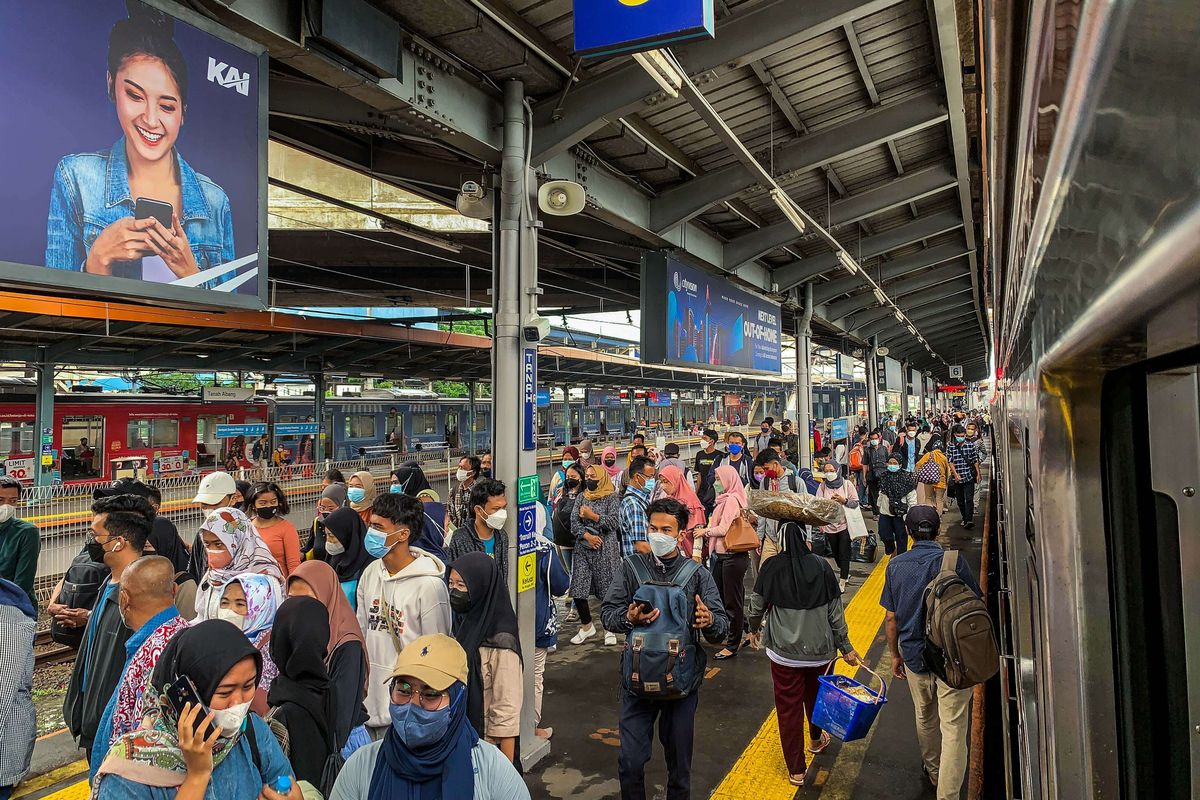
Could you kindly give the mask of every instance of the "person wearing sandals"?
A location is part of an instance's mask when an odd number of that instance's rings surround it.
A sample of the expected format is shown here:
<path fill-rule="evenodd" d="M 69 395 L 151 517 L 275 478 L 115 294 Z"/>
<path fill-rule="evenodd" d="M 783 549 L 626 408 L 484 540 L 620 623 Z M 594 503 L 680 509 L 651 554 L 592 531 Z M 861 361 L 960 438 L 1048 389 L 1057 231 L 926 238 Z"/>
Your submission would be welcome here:
<path fill-rule="evenodd" d="M 818 680 L 840 652 L 849 665 L 857 665 L 861 659 L 850 643 L 838 581 L 828 561 L 813 554 L 809 548 L 801 526 L 793 522 L 782 522 L 778 528 L 783 550 L 763 564 L 754 590 L 763 597 L 766 609 L 761 641 L 770 661 L 781 742 L 791 785 L 804 785 L 808 765 L 804 742 L 804 727 L 807 719 L 810 740 L 809 753 L 820 754 L 830 744 L 830 737 L 814 725 L 811 719 L 817 696 Z"/>

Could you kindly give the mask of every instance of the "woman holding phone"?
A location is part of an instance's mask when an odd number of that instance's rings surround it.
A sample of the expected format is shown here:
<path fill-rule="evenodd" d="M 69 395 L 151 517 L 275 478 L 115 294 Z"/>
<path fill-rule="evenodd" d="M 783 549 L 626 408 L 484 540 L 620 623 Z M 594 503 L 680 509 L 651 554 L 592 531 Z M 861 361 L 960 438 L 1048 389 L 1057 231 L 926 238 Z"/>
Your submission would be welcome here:
<path fill-rule="evenodd" d="M 207 177 L 194 171 L 179 153 L 176 144 L 184 122 L 188 90 L 188 67 L 173 37 L 173 18 L 134 0 L 127 0 L 129 16 L 113 25 L 109 35 L 107 86 L 123 136 L 109 150 L 65 156 L 56 168 L 50 201 L 45 259 L 46 267 L 168 283 L 235 260 L 230 200 L 223 189 Z M 213 288 L 229 274 L 210 279 L 202 287 Z"/>

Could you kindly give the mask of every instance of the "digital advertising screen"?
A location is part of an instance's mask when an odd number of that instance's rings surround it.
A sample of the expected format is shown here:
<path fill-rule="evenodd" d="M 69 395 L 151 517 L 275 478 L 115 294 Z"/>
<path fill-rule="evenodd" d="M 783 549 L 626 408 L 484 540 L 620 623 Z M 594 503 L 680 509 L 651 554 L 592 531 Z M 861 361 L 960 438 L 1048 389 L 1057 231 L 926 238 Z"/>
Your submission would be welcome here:
<path fill-rule="evenodd" d="M 727 281 L 682 263 L 665 253 L 648 253 L 643 256 L 641 312 L 642 355 L 645 362 L 733 372 L 780 373 L 782 368 L 780 306 L 734 286 Z"/>
<path fill-rule="evenodd" d="M 585 404 L 588 407 L 621 407 L 623 404 L 619 390 L 586 389 Z"/>
<path fill-rule="evenodd" d="M 52 290 L 82 292 L 145 302 L 160 300 L 199 305 L 261 307 L 266 285 L 266 56 L 258 46 L 179 6 L 130 0 L 40 0 L 36 3 L 0 2 L 0 93 L 7 107 L 0 120 L 0 276 L 5 282 Z"/>

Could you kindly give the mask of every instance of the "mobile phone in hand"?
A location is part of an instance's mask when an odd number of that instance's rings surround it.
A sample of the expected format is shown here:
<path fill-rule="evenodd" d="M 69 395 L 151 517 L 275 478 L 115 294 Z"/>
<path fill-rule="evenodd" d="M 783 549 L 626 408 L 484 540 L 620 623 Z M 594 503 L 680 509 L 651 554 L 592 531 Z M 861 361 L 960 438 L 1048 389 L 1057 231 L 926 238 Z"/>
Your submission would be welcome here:
<path fill-rule="evenodd" d="M 184 712 L 185 705 L 190 704 L 201 709 L 194 722 L 194 732 L 198 734 L 203 738 L 207 738 L 212 733 L 205 724 L 205 719 L 209 713 L 207 706 L 203 703 L 193 682 L 188 676 L 182 675 L 165 687 L 164 693 L 169 706 L 174 710 L 177 719 L 181 719 Z"/>
<path fill-rule="evenodd" d="M 635 604 L 642 615 L 648 615 L 653 612 L 654 606 L 646 600 L 634 600 Z"/>
<path fill-rule="evenodd" d="M 173 207 L 171 203 L 138 196 L 135 201 L 134 219 L 154 218 L 168 231 L 173 229 Z"/>

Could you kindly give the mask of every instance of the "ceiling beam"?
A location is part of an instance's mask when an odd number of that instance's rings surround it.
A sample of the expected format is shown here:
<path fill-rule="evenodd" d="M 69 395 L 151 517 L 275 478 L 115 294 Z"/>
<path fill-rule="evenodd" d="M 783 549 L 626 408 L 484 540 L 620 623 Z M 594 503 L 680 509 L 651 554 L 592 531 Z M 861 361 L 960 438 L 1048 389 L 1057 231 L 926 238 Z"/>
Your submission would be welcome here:
<path fill-rule="evenodd" d="M 923 320 L 934 318 L 951 318 L 959 313 L 959 308 L 968 309 L 970 305 L 969 301 L 948 301 L 943 305 L 936 305 L 914 310 L 907 318 L 915 324 Z M 893 326 L 903 329 L 903 324 L 891 316 L 854 328 L 853 333 L 865 339 L 881 334 Z"/>
<path fill-rule="evenodd" d="M 63 341 L 46 348 L 44 352 L 44 360 L 50 363 L 55 363 L 61 358 L 83 350 L 100 341 L 110 338 L 120 338 L 144 324 L 140 322 L 114 322 L 103 325 L 103 332 L 96 335 L 70 335 Z"/>
<path fill-rule="evenodd" d="M 887 140 L 903 136 L 943 122 L 947 118 L 941 99 L 931 91 L 909 97 L 901 102 L 885 105 L 837 125 L 810 133 L 781 146 L 775 151 L 774 164 L 779 180 L 784 181 L 787 173 L 806 171 L 874 147 Z M 710 206 L 733 197 L 758 184 L 756 173 L 741 164 L 734 163 L 683 183 L 663 193 L 651 202 L 651 228 L 660 233 L 669 230 L 701 213 Z"/>
<path fill-rule="evenodd" d="M 908 286 L 901 277 L 928 267 L 947 266 L 961 257 L 961 253 L 950 254 L 948 250 L 933 248 L 938 251 L 928 258 L 922 259 L 925 251 L 897 260 L 905 262 L 897 266 L 897 271 L 889 274 L 885 268 L 893 262 L 886 262 L 883 267 L 885 280 L 894 280 L 893 284 L 883 287 L 883 291 L 893 300 L 904 293 Z M 856 274 L 837 278 L 814 287 L 814 303 L 824 305 L 847 293 L 856 291 L 866 285 L 862 277 Z M 961 274 L 965 276 L 966 263 L 956 265 Z"/>
<path fill-rule="evenodd" d="M 852 325 L 857 326 L 888 315 L 892 310 L 892 306 L 879 306 L 878 302 L 871 292 L 864 293 L 825 307 L 823 315 L 827 320 L 841 320 L 849 317 Z M 901 310 L 906 311 L 920 307 L 934 301 L 959 293 L 963 290 L 962 282 L 966 282 L 966 288 L 971 289 L 965 274 L 961 281 L 950 282 L 902 300 L 899 304 Z"/>

